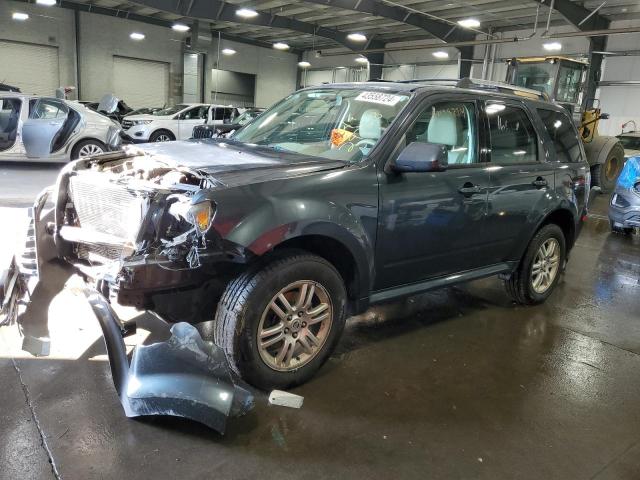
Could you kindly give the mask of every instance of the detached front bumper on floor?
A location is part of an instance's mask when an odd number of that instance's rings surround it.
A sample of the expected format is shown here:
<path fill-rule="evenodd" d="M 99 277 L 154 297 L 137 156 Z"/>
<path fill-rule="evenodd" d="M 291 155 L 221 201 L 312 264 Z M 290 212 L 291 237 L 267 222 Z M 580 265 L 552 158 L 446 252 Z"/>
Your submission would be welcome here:
<path fill-rule="evenodd" d="M 130 365 L 127 357 L 123 337 L 135 331 L 135 325 L 128 325 L 121 322 L 109 304 L 98 292 L 88 289 L 84 292 L 102 328 L 114 384 L 121 403 L 127 416 L 166 415 L 185 417 L 204 424 L 224 434 L 227 417 L 245 414 L 253 407 L 253 397 L 248 391 L 234 384 L 223 351 L 212 343 L 203 340 L 195 327 L 187 323 L 176 323 L 171 328 L 171 336 L 168 341 L 135 347 Z"/>

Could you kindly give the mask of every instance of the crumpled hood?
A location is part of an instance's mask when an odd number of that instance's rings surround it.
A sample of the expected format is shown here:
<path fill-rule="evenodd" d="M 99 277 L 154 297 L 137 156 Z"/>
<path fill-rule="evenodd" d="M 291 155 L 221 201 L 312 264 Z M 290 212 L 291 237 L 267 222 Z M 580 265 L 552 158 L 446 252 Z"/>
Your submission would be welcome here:
<path fill-rule="evenodd" d="M 182 166 L 206 174 L 216 181 L 226 186 L 245 185 L 258 182 L 292 177 L 317 172 L 342 168 L 348 163 L 342 160 L 322 159 L 294 153 L 276 151 L 272 149 L 248 145 L 216 139 L 194 139 L 186 141 L 181 141 L 150 143 L 135 146 L 150 157 L 171 165 Z"/>

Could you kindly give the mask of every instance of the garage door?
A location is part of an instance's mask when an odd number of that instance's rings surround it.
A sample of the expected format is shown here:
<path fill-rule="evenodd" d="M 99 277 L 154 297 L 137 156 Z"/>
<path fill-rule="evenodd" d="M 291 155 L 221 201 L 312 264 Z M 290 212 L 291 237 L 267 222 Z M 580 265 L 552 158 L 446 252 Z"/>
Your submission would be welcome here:
<path fill-rule="evenodd" d="M 630 121 L 634 121 L 636 126 L 640 126 L 640 111 L 637 100 L 640 89 L 640 84 L 624 84 L 623 82 L 640 79 L 640 56 L 628 56 L 621 57 L 608 57 L 604 60 L 602 81 L 614 83 L 601 85 L 599 89 L 599 98 L 603 111 L 609 114 L 609 118 L 600 122 L 599 133 L 606 135 L 617 135 L 621 133 L 621 126 Z M 636 128 L 633 124 L 629 124 L 624 130 L 627 131 Z"/>
<path fill-rule="evenodd" d="M 113 71 L 114 77 L 114 92 L 117 97 L 123 99 L 131 108 L 152 107 L 160 107 L 168 104 L 169 82 L 169 65 L 165 63 L 115 56 L 113 57 L 114 65 Z"/>
<path fill-rule="evenodd" d="M 58 51 L 57 47 L 19 43 L 17 42 L 0 41 L 0 83 L 4 83 L 18 87 L 25 93 L 51 96 L 55 95 L 55 90 L 60 86 L 58 58 Z"/>

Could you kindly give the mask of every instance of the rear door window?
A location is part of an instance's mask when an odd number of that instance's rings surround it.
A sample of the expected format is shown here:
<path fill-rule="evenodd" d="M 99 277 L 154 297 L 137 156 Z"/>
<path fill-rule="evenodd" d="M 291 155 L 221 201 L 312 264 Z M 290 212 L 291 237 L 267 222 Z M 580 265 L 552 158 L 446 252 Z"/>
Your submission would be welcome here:
<path fill-rule="evenodd" d="M 491 151 L 491 162 L 499 164 L 515 164 L 538 162 L 537 147 L 537 137 L 532 123 L 524 109 L 513 105 L 490 101 L 486 103 L 485 111 L 487 116 L 490 133 Z"/>
<path fill-rule="evenodd" d="M 538 109 L 538 113 L 554 145 L 557 161 L 565 163 L 572 163 L 582 161 L 582 153 L 580 147 L 580 139 L 571 119 L 566 115 L 555 111 L 544 109 Z"/>
<path fill-rule="evenodd" d="M 69 111 L 68 107 L 60 101 L 56 99 L 41 98 L 32 106 L 30 113 L 29 118 L 34 119 L 57 119 L 66 117 Z"/>

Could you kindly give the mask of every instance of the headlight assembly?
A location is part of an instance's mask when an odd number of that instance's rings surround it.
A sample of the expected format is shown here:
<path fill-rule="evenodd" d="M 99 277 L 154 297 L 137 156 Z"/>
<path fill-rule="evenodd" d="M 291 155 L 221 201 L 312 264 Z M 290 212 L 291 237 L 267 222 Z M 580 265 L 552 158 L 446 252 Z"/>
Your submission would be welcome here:
<path fill-rule="evenodd" d="M 215 210 L 210 201 L 203 201 L 190 207 L 189 212 L 189 219 L 196 228 L 199 233 L 203 234 L 207 232 L 211 225 Z"/>
<path fill-rule="evenodd" d="M 134 125 L 145 125 L 149 124 L 154 120 L 133 120 L 132 123 Z"/>

